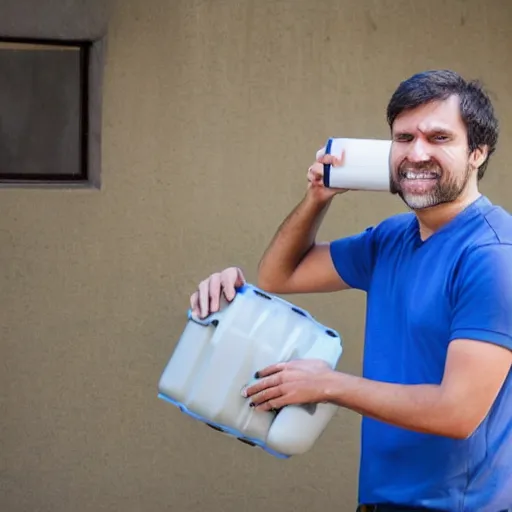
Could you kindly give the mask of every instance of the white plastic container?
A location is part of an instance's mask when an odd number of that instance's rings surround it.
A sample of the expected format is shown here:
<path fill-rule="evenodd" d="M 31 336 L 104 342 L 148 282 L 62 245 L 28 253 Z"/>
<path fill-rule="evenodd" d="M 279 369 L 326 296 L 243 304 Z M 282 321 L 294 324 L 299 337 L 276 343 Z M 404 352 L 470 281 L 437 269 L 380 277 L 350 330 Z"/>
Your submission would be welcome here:
<path fill-rule="evenodd" d="M 326 187 L 335 188 L 344 188 L 354 190 L 390 191 L 390 164 L 389 160 L 391 147 L 391 140 L 342 138 L 331 138 L 327 141 L 325 153 L 340 156 L 344 150 L 344 160 L 343 165 L 335 167 L 325 163 L 323 181 Z"/>
<path fill-rule="evenodd" d="M 170 402 L 192 417 L 242 441 L 262 448 L 276 457 L 283 458 L 307 452 L 320 436 L 338 409 L 335 405 L 327 403 L 286 406 L 277 412 L 257 411 L 249 406 L 251 398 L 244 398 L 241 393 L 242 388 L 255 380 L 254 373 L 271 364 L 294 359 L 323 359 L 334 369 L 342 353 L 342 342 L 338 333 L 320 324 L 307 312 L 280 298 L 266 293 L 247 283 L 238 290 L 232 303 L 223 300 L 220 310 L 204 319 L 193 318 L 189 310 L 187 324 L 161 376 L 158 387 L 159 397 Z"/>

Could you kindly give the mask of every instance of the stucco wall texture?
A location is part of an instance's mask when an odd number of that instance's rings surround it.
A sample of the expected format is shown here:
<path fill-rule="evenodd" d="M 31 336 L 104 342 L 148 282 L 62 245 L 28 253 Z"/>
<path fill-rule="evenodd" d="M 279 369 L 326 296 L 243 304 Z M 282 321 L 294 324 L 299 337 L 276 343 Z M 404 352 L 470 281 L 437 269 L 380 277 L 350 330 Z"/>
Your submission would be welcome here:
<path fill-rule="evenodd" d="M 359 416 L 341 409 L 311 452 L 284 462 L 220 434 L 188 418 L 156 397 L 158 379 L 184 326 L 189 295 L 202 277 L 229 265 L 240 265 L 253 283 L 259 258 L 281 221 L 304 194 L 307 168 L 329 136 L 388 137 L 384 107 L 397 84 L 412 73 L 429 68 L 452 68 L 466 76 L 481 78 L 492 93 L 502 128 L 501 143 L 481 187 L 492 200 L 512 208 L 512 177 L 508 168 L 512 122 L 512 74 L 510 70 L 512 7 L 508 1 L 302 0 L 118 0 L 111 8 L 103 95 L 102 190 L 32 189 L 1 189 L 0 242 L 0 511 L 8 512 L 129 512 L 352 511 L 356 507 L 359 445 Z M 358 291 L 338 294 L 287 297 L 342 334 L 345 352 L 338 368 L 360 374 L 365 298 Z M 326 240 L 353 233 L 405 208 L 399 200 L 382 193 L 351 193 L 335 199 L 319 236 Z"/>

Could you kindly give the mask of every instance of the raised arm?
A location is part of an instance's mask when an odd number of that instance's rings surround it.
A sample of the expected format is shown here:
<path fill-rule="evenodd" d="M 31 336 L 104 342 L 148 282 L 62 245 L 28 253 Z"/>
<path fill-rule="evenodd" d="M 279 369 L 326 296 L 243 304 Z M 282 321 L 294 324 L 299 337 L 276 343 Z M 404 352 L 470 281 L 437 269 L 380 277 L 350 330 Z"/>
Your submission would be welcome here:
<path fill-rule="evenodd" d="M 325 155 L 323 147 L 317 154 L 316 160 L 307 171 L 308 186 L 306 194 L 302 200 L 281 224 L 259 263 L 257 285 L 270 293 L 287 294 L 338 291 L 352 287 L 340 277 L 339 267 L 346 255 L 351 264 L 342 267 L 352 269 L 361 251 L 366 252 L 362 239 L 357 236 L 346 240 L 346 243 L 335 242 L 335 247 L 330 242 L 316 242 L 317 232 L 334 196 L 347 191 L 343 189 L 328 189 L 323 186 L 323 166 L 328 163 L 341 166 L 343 156 Z M 236 267 L 230 267 L 218 272 L 214 273 L 199 283 L 198 287 L 190 297 L 191 308 L 197 316 L 203 317 L 218 310 L 222 294 L 229 302 L 235 297 L 235 288 L 246 282 L 242 270 Z M 351 276 L 357 274 L 351 270 Z"/>
<path fill-rule="evenodd" d="M 340 160 L 331 155 L 325 155 L 320 149 L 315 163 L 308 169 L 308 187 L 305 197 L 287 217 L 280 226 L 262 257 L 258 270 L 258 285 L 269 292 L 282 294 L 337 291 L 349 288 L 348 284 L 343 281 L 333 264 L 330 252 L 330 244 L 316 241 L 317 232 L 335 195 L 346 192 L 342 189 L 326 189 L 323 184 L 323 163 L 340 164 Z"/>

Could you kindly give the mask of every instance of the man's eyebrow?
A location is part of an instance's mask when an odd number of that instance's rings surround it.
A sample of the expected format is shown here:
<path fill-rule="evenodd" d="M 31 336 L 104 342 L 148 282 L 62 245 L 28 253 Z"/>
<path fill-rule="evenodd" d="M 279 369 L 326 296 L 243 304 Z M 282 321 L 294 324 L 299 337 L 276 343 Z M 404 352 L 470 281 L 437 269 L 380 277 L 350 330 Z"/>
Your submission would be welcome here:
<path fill-rule="evenodd" d="M 453 135 L 454 131 L 447 127 L 434 125 L 427 128 L 417 128 L 413 130 L 402 129 L 393 131 L 393 136 L 406 135 L 412 135 L 416 130 L 423 134 L 442 134 Z"/>
<path fill-rule="evenodd" d="M 425 129 L 421 129 L 419 130 L 423 133 L 438 133 L 449 134 L 453 134 L 454 132 L 453 130 L 445 126 L 438 126 L 434 125 Z"/>

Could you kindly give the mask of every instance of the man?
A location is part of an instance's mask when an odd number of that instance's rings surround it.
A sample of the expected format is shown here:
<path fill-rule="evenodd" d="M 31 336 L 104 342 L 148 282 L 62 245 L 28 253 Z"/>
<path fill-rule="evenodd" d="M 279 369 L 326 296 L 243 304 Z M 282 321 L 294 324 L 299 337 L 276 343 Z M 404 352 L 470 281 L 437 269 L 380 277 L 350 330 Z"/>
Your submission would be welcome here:
<path fill-rule="evenodd" d="M 323 163 L 338 163 L 340 155 L 330 156 L 320 152 L 308 172 L 308 193 L 280 227 L 259 264 L 259 286 L 272 293 L 332 292 L 352 288 L 368 292 L 363 378 L 333 371 L 319 361 L 295 361 L 260 369 L 258 382 L 246 388 L 245 394 L 257 409 L 264 410 L 299 403 L 331 402 L 363 414 L 359 500 L 359 510 L 441 510 L 453 512 L 497 512 L 512 508 L 512 222 L 510 215 L 478 192 L 478 184 L 497 145 L 498 127 L 489 98 L 476 83 L 466 81 L 456 73 L 442 70 L 418 74 L 401 83 L 389 102 L 387 114 L 392 140 L 390 163 L 392 189 L 410 209 L 356 235 L 326 243 L 315 242 L 317 230 L 334 196 L 347 191 L 326 189 L 322 184 Z M 221 292 L 230 300 L 245 277 L 239 269 L 229 268 L 204 280 L 191 298 L 192 307 L 200 316 L 217 309 Z"/>

